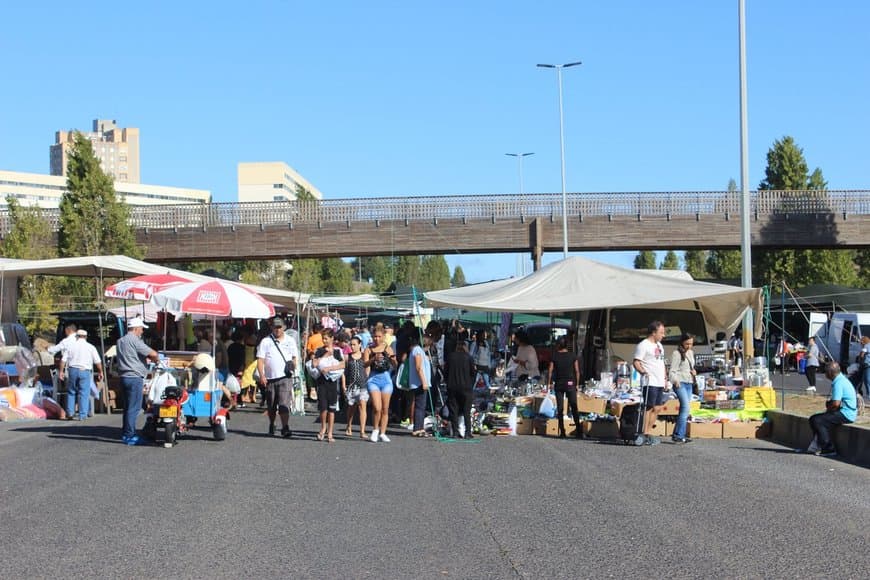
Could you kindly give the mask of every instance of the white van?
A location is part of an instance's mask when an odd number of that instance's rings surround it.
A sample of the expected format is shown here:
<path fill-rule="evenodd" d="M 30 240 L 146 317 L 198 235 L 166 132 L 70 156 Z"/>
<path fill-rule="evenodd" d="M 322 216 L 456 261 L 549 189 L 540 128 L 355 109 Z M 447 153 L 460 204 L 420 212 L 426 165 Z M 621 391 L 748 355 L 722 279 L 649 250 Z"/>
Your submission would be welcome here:
<path fill-rule="evenodd" d="M 836 312 L 829 320 L 824 313 L 811 313 L 809 334 L 816 337 L 816 342 L 821 354 L 832 360 L 839 362 L 844 373 L 849 365 L 854 362 L 861 349 L 861 336 L 870 336 L 870 313 L 866 312 Z"/>
<path fill-rule="evenodd" d="M 636 345 L 647 336 L 647 327 L 655 319 L 664 323 L 666 333 L 663 342 L 667 358 L 678 345 L 680 337 L 684 332 L 694 335 L 694 349 L 697 367 L 709 368 L 712 364 L 714 343 L 725 339 L 727 329 L 713 329 L 709 327 L 698 302 L 686 300 L 683 308 L 647 307 L 598 309 L 579 313 L 577 339 L 583 354 L 582 368 L 592 370 L 582 372 L 586 378 L 597 378 L 602 371 L 612 370 L 619 361 L 632 362 Z"/>

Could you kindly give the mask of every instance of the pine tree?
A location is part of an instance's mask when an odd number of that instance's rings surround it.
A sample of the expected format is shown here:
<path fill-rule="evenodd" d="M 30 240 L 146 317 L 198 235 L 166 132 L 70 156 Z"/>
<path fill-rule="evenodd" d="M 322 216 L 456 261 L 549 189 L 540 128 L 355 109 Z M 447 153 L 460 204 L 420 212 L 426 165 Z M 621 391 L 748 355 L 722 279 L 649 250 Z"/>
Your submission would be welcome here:
<path fill-rule="evenodd" d="M 656 269 L 656 255 L 655 251 L 645 250 L 638 253 L 634 260 L 634 269 Z"/>
<path fill-rule="evenodd" d="M 459 266 L 456 266 L 453 275 L 451 279 L 451 286 L 455 288 L 462 287 L 467 284 L 463 269 Z"/>
<path fill-rule="evenodd" d="M 709 252 L 702 250 L 688 250 L 685 251 L 683 260 L 684 268 L 694 279 L 703 279 L 709 276 L 706 265 Z"/>
<path fill-rule="evenodd" d="M 137 246 L 134 230 L 130 223 L 130 210 L 126 203 L 117 199 L 111 178 L 102 171 L 89 140 L 77 131 L 69 156 L 67 190 L 60 200 L 60 219 L 58 239 L 60 255 L 64 257 L 120 254 L 140 259 L 144 254 L 144 250 Z"/>
<path fill-rule="evenodd" d="M 660 266 L 660 270 L 679 270 L 679 259 L 677 255 L 673 250 L 669 250 L 666 254 Z"/>
<path fill-rule="evenodd" d="M 790 287 L 798 287 L 816 283 L 854 285 L 859 282 L 855 261 L 855 252 L 848 250 L 784 250 L 758 250 L 753 252 L 753 278 L 755 284 L 773 284 L 784 280 Z M 776 141 L 768 152 L 765 178 L 759 185 L 760 195 L 767 190 L 824 190 L 827 186 L 820 168 L 816 168 L 811 175 L 802 150 L 791 136 Z M 790 199 L 785 198 L 783 209 L 787 211 Z"/>

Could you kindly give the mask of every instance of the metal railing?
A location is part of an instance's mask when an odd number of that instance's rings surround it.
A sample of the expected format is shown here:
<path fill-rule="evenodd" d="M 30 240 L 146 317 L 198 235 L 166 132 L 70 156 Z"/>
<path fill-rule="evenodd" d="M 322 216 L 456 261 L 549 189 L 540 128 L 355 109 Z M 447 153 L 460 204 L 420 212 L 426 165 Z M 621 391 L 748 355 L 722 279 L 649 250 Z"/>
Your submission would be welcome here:
<path fill-rule="evenodd" d="M 312 201 L 239 202 L 131 207 L 131 222 L 134 227 L 144 229 L 198 228 L 286 224 L 346 223 L 382 220 L 430 221 L 440 219 L 511 219 L 561 216 L 562 206 L 561 193 L 529 194 L 399 197 L 360 199 L 335 199 Z M 567 212 L 570 217 L 619 216 L 740 215 L 740 192 L 716 191 L 688 192 L 572 193 L 567 197 Z M 870 190 L 751 191 L 752 214 L 811 214 L 870 215 Z M 58 229 L 59 209 L 41 211 L 54 230 Z M 0 234 L 6 235 L 10 227 L 8 211 L 0 209 Z"/>

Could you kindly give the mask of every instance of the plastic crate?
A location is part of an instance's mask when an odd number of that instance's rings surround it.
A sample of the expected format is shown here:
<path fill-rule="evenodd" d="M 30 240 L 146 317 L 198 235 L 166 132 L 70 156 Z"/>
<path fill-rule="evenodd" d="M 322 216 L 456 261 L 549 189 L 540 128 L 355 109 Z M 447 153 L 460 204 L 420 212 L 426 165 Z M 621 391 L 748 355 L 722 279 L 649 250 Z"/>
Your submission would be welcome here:
<path fill-rule="evenodd" d="M 747 387 L 741 390 L 741 397 L 745 402 L 744 410 L 762 410 L 773 409 L 777 407 L 777 402 L 775 390 L 771 387 Z"/>

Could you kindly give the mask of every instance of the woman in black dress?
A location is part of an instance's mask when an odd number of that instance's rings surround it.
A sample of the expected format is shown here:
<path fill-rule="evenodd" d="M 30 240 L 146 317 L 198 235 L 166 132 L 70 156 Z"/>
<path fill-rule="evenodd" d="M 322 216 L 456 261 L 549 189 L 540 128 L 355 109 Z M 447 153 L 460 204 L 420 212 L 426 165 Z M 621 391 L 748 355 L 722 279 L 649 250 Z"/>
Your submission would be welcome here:
<path fill-rule="evenodd" d="M 476 371 L 465 341 L 458 341 L 455 350 L 448 355 L 445 362 L 447 382 L 448 404 L 450 411 L 450 418 L 454 437 L 459 437 L 458 421 L 460 416 L 464 417 L 465 439 L 473 438 L 472 432 L 471 413 L 473 385 Z"/>
<path fill-rule="evenodd" d="M 564 337 L 557 339 L 556 348 L 549 366 L 549 384 L 553 385 L 555 390 L 559 432 L 559 437 L 566 437 L 563 407 L 565 398 L 567 397 L 568 405 L 576 426 L 575 437 L 583 438 L 582 426 L 580 422 L 577 401 L 577 387 L 580 382 L 580 368 L 577 356 L 568 350 L 568 340 Z"/>

